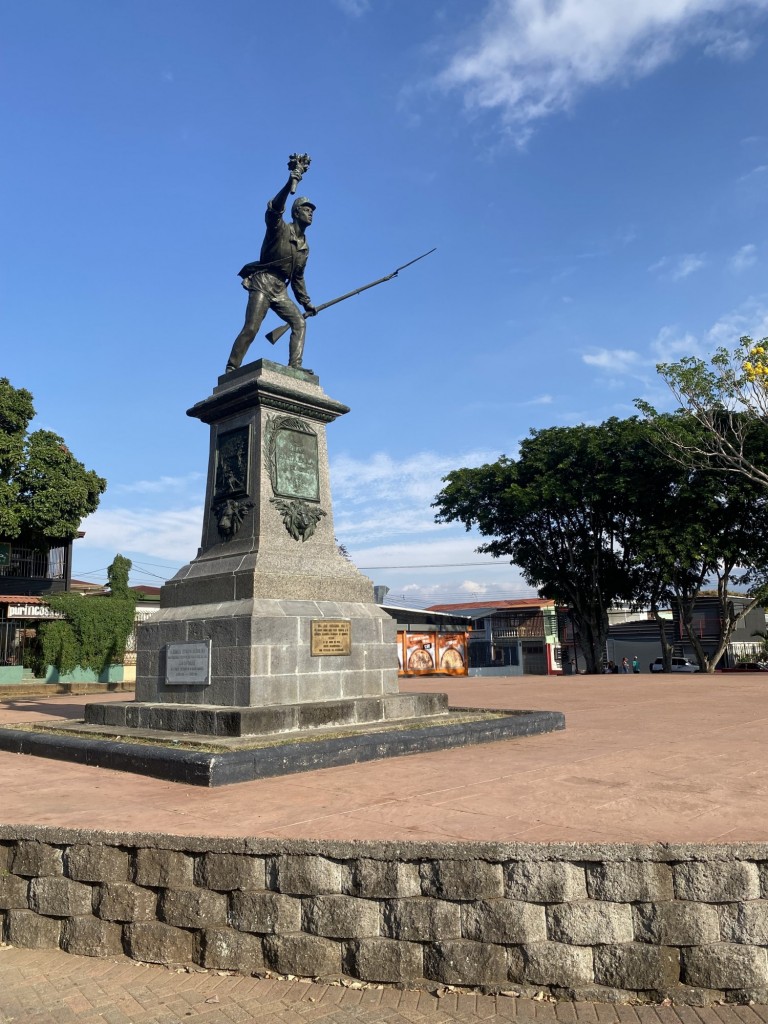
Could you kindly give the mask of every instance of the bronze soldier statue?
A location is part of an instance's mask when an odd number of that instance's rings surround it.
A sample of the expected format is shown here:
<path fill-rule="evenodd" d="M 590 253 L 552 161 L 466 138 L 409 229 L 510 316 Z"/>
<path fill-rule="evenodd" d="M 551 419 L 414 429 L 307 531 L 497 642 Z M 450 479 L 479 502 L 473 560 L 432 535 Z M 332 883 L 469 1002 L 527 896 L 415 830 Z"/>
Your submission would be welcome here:
<path fill-rule="evenodd" d="M 306 324 L 305 317 L 315 315 L 316 311 L 306 291 L 304 274 L 309 252 L 305 232 L 312 222 L 315 206 L 306 196 L 299 197 L 292 204 L 290 225 L 283 218 L 287 199 L 295 190 L 310 162 L 307 154 L 293 154 L 289 160 L 289 180 L 268 204 L 265 217 L 266 230 L 258 261 L 247 264 L 238 272 L 249 295 L 244 326 L 235 340 L 226 367 L 226 373 L 239 368 L 267 313 L 270 308 L 290 326 L 289 367 L 302 368 Z M 288 283 L 305 311 L 303 316 L 287 294 Z"/>

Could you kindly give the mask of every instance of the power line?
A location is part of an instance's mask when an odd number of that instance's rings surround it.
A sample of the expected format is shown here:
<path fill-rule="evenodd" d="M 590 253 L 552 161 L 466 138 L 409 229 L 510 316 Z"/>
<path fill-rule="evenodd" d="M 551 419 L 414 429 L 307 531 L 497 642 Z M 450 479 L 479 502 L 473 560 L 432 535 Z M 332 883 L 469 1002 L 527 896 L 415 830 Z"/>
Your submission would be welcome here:
<path fill-rule="evenodd" d="M 144 569 L 139 569 L 136 575 L 142 575 L 147 576 L 165 581 L 167 576 L 154 573 Z"/>
<path fill-rule="evenodd" d="M 176 570 L 181 567 L 182 563 L 174 563 L 170 564 L 166 563 L 140 563 L 134 561 L 133 564 L 135 566 L 151 566 L 157 568 L 161 568 L 172 569 Z"/>
<path fill-rule="evenodd" d="M 367 566 L 363 566 L 357 567 L 362 571 L 395 569 L 399 570 L 404 569 L 436 568 L 459 567 L 475 567 L 491 565 L 508 567 L 511 563 L 497 560 L 480 563 L 475 562 L 457 563 L 444 563 L 401 565 L 389 566 L 391 565 Z"/>

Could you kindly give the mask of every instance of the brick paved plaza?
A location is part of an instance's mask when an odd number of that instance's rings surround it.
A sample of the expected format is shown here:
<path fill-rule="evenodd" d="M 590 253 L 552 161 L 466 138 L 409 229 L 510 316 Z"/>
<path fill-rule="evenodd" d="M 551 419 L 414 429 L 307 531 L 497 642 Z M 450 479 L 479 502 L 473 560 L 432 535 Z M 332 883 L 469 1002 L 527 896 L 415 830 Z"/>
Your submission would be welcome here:
<path fill-rule="evenodd" d="M 210 791 L 66 763 L 0 753 L 0 819 L 3 823 L 167 832 L 172 834 L 337 839 L 490 840 L 536 842 L 762 842 L 768 839 L 768 768 L 764 754 L 766 677 L 725 675 L 712 678 L 619 676 L 406 682 L 403 689 L 448 690 L 453 705 L 563 710 L 568 721 L 565 732 L 484 746 L 338 768 Z M 82 958 L 58 951 L 4 948 L 0 948 L 0 1023 L 7 1024 L 77 1021 L 122 1024 L 249 1021 L 404 1022 L 539 1020 L 684 1024 L 757 1024 L 768 1020 L 765 1007 L 634 1006 L 543 1001 L 442 991 L 439 995 L 389 987 L 346 988 L 291 980 L 256 979 L 203 970 L 181 971 L 119 959 Z M 58 697 L 40 701 L 25 699 L 0 705 L 0 721 L 7 723 L 78 716 L 84 699 Z"/>
<path fill-rule="evenodd" d="M 437 994 L 388 986 L 359 988 L 320 984 L 298 980 L 258 979 L 204 971 L 188 972 L 134 962 L 126 958 L 104 960 L 74 956 L 57 950 L 25 950 L 0 947 L 0 1024 L 147 1024 L 249 1024 L 254 1021 L 269 1024 L 429 1024 L 520 1021 L 559 1022 L 563 1024 L 767 1024 L 768 1007 L 719 1005 L 711 1007 L 629 1005 L 528 999 L 441 990 Z"/>
<path fill-rule="evenodd" d="M 566 731 L 499 743 L 334 768 L 208 790 L 98 768 L 0 752 L 1 822 L 199 835 L 340 839 L 482 840 L 540 842 L 720 842 L 768 840 L 768 766 L 765 753 L 768 675 L 724 675 L 614 676 L 403 681 L 403 690 L 447 690 L 454 706 L 562 710 L 566 716 Z M 57 697 L 42 701 L 24 699 L 0 706 L 0 724 L 80 716 L 84 697 Z M 102 698 L 124 700 L 124 693 Z"/>

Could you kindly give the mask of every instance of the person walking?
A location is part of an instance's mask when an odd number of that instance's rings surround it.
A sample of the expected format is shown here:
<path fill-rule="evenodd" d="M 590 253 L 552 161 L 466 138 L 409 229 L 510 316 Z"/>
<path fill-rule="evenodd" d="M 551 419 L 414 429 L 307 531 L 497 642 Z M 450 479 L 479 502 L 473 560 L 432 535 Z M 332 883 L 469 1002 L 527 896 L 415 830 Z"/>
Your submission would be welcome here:
<path fill-rule="evenodd" d="M 629 666 L 628 657 L 624 656 L 621 663 L 621 670 L 620 668 L 622 674 L 629 674 Z"/>
<path fill-rule="evenodd" d="M 632 662 L 632 672 L 635 674 L 639 674 L 640 670 L 640 665 L 639 660 L 637 655 L 634 655 Z"/>

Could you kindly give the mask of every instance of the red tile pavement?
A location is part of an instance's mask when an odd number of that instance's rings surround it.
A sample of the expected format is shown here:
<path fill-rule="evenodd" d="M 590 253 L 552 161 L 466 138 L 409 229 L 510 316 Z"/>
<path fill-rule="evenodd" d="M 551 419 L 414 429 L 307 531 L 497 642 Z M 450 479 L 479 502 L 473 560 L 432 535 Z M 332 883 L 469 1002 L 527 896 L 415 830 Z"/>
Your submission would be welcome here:
<path fill-rule="evenodd" d="M 403 680 L 402 690 L 447 691 L 454 706 L 559 710 L 566 714 L 566 731 L 466 748 L 347 766 L 208 790 L 102 769 L 0 752 L 0 821 L 176 834 L 361 839 L 635 842 L 768 841 L 768 759 L 764 740 L 768 721 L 768 675 L 713 676 L 608 676 L 429 679 Z M 23 699 L 0 705 L 0 724 L 78 716 L 85 698 L 60 696 L 42 700 Z M 98 700 L 125 700 L 124 693 L 93 697 Z"/>
<path fill-rule="evenodd" d="M 452 1022 L 496 1024 L 513 1021 L 523 1024 L 706 1024 L 764 1024 L 767 1007 L 720 1005 L 712 1008 L 680 1006 L 637 1006 L 528 999 L 508 995 L 490 996 L 439 989 L 436 994 L 387 986 L 362 989 L 287 979 L 263 979 L 198 969 L 191 972 L 117 958 L 100 959 L 77 956 L 57 950 L 17 949 L 0 945 L 0 1024 L 62 1024 L 71 1020 L 81 1024 L 147 1024 L 230 1024 L 234 1022 L 274 1024 L 445 1024 Z"/>

